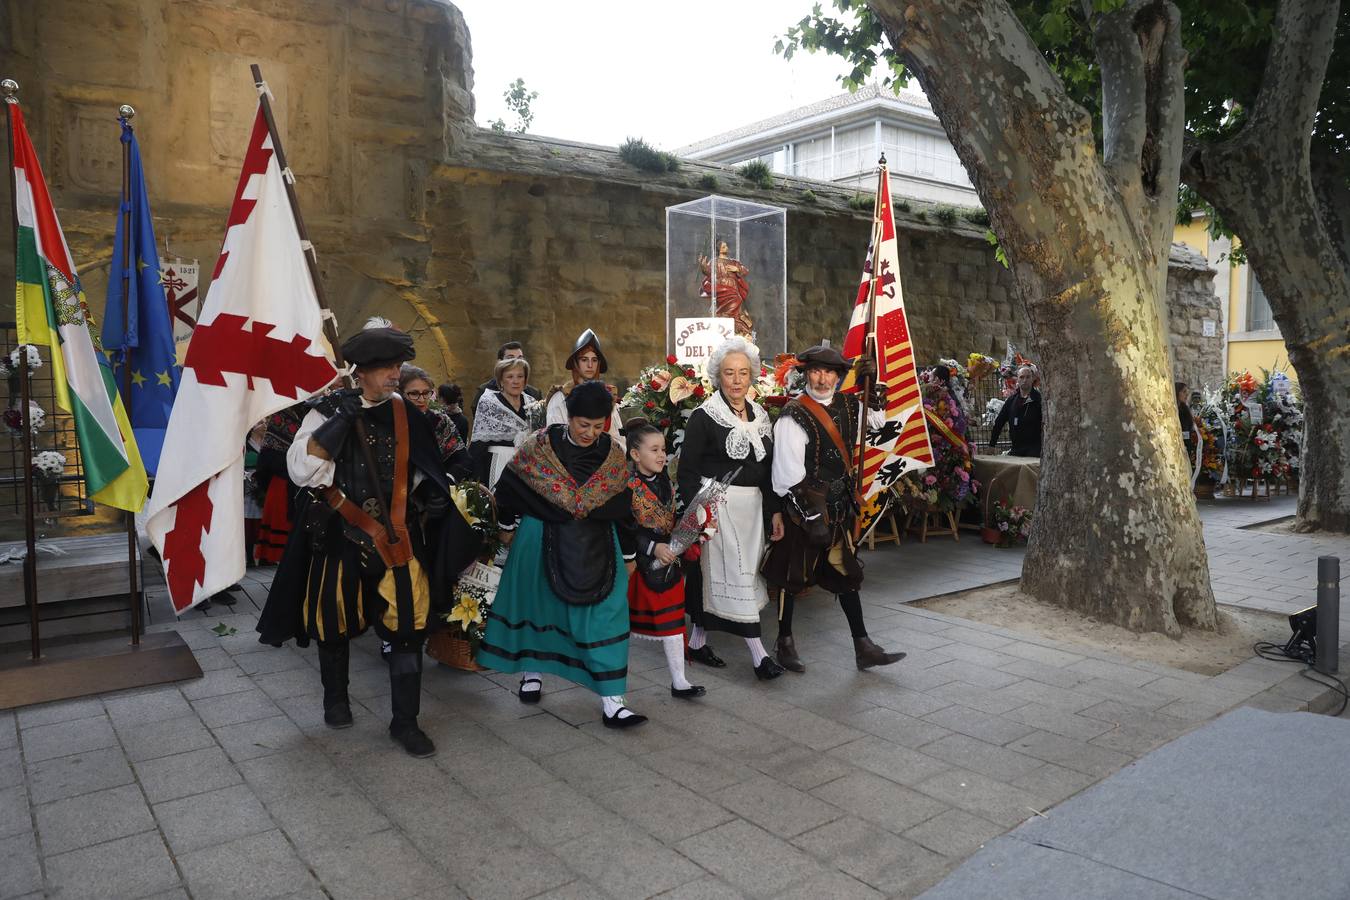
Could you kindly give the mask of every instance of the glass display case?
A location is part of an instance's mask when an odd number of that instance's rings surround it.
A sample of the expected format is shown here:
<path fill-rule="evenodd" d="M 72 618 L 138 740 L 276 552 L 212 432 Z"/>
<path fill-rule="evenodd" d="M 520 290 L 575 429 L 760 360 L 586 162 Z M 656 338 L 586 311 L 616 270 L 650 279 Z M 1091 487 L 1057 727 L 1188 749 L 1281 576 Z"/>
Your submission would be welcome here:
<path fill-rule="evenodd" d="M 731 334 L 743 335 L 757 345 L 766 364 L 787 347 L 786 209 L 715 195 L 670 207 L 666 209 L 667 287 L 667 352 L 692 365 L 704 363 L 710 350 Z"/>

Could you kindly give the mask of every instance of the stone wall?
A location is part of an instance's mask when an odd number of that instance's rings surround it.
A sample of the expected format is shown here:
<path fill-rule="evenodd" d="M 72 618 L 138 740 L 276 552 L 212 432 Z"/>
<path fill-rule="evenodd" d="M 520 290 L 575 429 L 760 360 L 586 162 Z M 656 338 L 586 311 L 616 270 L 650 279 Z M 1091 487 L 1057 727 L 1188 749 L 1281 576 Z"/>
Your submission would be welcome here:
<path fill-rule="evenodd" d="M 134 104 L 158 232 L 177 253 L 213 267 L 255 102 L 247 63 L 259 62 L 276 98 L 279 123 L 328 292 L 344 332 L 377 311 L 411 330 L 417 341 L 420 361 L 435 373 L 475 384 L 490 373 L 494 348 L 507 338 L 525 341 L 539 385 L 556 380 L 576 333 L 593 326 L 604 338 L 616 381 L 665 353 L 665 207 L 714 192 L 702 183 L 708 175 L 720 180 L 715 191 L 788 208 L 789 343 L 793 347 L 843 337 L 868 240 L 870 214 L 851 209 L 852 189 L 785 178 L 763 191 L 725 167 L 685 162 L 677 172 L 650 176 L 623 163 L 613 149 L 475 129 L 469 36 L 458 10 L 435 0 L 78 0 L 0 0 L 0 52 L 23 87 L 21 97 L 94 311 L 101 311 L 120 174 L 115 110 L 121 102 Z M 1031 341 L 1009 272 L 997 263 L 981 228 L 960 220 L 946 226 L 918 212 L 899 215 L 903 286 L 918 358 L 927 361 L 977 350 L 1001 357 L 1006 340 L 1027 348 Z M 1185 357 L 1222 352 L 1192 341 L 1193 323 L 1205 303 L 1195 269 L 1185 262 L 1168 281 Z"/>
<path fill-rule="evenodd" d="M 1167 286 L 1171 334 L 1171 348 L 1174 378 L 1185 382 L 1194 389 L 1220 386 L 1224 377 L 1223 364 L 1224 336 L 1223 331 L 1222 302 L 1213 289 L 1214 270 L 1205 257 L 1183 244 L 1174 244 Z M 1204 335 L 1209 322 L 1210 335 Z"/>

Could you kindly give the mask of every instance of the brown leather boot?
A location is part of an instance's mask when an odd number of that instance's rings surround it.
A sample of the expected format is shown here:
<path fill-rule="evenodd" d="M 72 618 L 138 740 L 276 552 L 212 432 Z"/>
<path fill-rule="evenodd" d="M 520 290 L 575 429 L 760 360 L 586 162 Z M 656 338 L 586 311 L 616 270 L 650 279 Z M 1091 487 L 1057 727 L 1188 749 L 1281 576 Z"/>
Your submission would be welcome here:
<path fill-rule="evenodd" d="M 775 656 L 778 663 L 785 669 L 797 673 L 805 672 L 805 666 L 800 659 L 795 648 L 795 643 L 792 635 L 780 635 L 776 641 L 775 650 Z"/>
<path fill-rule="evenodd" d="M 890 665 L 903 659 L 907 654 L 903 652 L 888 652 L 875 644 L 869 637 L 854 638 L 856 667 L 861 671 L 872 667 Z"/>

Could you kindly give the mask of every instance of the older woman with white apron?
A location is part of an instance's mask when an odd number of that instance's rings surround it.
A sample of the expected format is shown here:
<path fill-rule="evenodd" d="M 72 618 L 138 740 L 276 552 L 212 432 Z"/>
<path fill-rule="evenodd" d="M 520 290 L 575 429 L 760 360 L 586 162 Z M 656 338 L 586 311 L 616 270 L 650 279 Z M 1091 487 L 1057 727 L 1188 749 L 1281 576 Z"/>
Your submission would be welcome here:
<path fill-rule="evenodd" d="M 721 344 L 710 357 L 709 375 L 717 389 L 690 417 L 681 448 L 677 476 L 681 501 L 687 504 L 707 480 L 720 479 L 739 469 L 716 511 L 716 530 L 697 563 L 686 564 L 686 608 L 691 618 L 688 659 L 715 667 L 726 666 L 706 642 L 706 631 L 720 631 L 744 638 L 757 679 L 776 679 L 784 671 L 763 647 L 759 612 L 768 602 L 767 586 L 758 569 L 768 540 L 777 541 L 784 535 L 778 497 L 772 490 L 772 428 L 767 412 L 747 396 L 760 373 L 759 350 L 739 336 Z"/>

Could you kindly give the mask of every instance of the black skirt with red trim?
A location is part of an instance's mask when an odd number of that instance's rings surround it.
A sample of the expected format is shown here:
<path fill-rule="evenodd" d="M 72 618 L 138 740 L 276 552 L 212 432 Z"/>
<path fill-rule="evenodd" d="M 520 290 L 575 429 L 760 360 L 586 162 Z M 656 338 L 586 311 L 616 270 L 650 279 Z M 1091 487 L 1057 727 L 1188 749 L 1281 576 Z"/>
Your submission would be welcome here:
<path fill-rule="evenodd" d="M 268 485 L 262 509 L 262 514 L 253 555 L 258 562 L 279 563 L 285 550 L 291 529 L 288 494 L 288 484 L 285 479 L 274 476 Z"/>
<path fill-rule="evenodd" d="M 628 599 L 630 614 L 630 630 L 633 635 L 654 638 L 683 635 L 685 610 L 684 587 L 683 579 L 665 591 L 657 592 L 648 587 L 640 575 L 635 573 L 628 578 Z"/>

